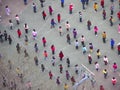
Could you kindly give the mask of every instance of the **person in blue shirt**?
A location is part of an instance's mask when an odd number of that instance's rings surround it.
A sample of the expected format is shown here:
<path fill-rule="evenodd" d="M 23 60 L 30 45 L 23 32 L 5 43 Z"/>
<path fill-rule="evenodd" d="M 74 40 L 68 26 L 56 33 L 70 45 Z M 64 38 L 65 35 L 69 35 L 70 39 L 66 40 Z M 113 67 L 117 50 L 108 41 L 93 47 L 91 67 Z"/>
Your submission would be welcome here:
<path fill-rule="evenodd" d="M 115 43 L 114 39 L 111 38 L 110 42 L 111 48 L 112 49 L 114 49 L 114 45 Z"/>
<path fill-rule="evenodd" d="M 61 7 L 64 7 L 64 0 L 61 0 Z"/>

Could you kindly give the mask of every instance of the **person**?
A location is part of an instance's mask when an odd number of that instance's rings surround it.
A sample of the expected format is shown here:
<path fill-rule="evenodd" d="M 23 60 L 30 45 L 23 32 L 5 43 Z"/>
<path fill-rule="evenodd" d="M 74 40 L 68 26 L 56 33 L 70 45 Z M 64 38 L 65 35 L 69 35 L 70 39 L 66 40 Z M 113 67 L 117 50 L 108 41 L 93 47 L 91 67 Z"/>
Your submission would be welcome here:
<path fill-rule="evenodd" d="M 70 67 L 70 62 L 69 58 L 66 59 L 67 67 Z"/>
<path fill-rule="evenodd" d="M 105 90 L 103 86 L 104 85 L 100 85 L 100 90 Z"/>
<path fill-rule="evenodd" d="M 100 51 L 100 49 L 97 49 L 96 53 L 97 55 L 98 60 L 99 59 L 101 54 Z"/>
<path fill-rule="evenodd" d="M 24 0 L 24 5 L 27 5 L 28 0 Z"/>
<path fill-rule="evenodd" d="M 118 33 L 120 33 L 120 24 L 119 22 L 118 29 Z"/>
<path fill-rule="evenodd" d="M 115 71 L 116 73 L 116 71 L 118 67 L 115 61 L 113 64 L 114 73 Z"/>
<path fill-rule="evenodd" d="M 29 57 L 29 55 L 26 49 L 24 51 L 25 56 L 24 54 L 24 57 Z"/>
<path fill-rule="evenodd" d="M 120 43 L 118 43 L 117 46 L 118 55 L 120 56 Z"/>
<path fill-rule="evenodd" d="M 13 23 L 11 19 L 9 20 L 9 24 L 11 31 L 13 28 Z"/>
<path fill-rule="evenodd" d="M 75 66 L 75 73 L 78 74 L 79 72 L 79 68 L 77 63 Z"/>
<path fill-rule="evenodd" d="M 116 85 L 117 80 L 116 79 L 114 76 L 111 81 L 112 81 L 113 86 Z"/>
<path fill-rule="evenodd" d="M 103 59 L 105 65 L 109 64 L 108 63 L 108 59 L 107 56 L 104 56 Z"/>
<path fill-rule="evenodd" d="M 41 65 L 41 69 L 43 73 L 45 71 L 45 67 L 42 63 Z"/>
<path fill-rule="evenodd" d="M 103 43 L 106 43 L 106 33 L 105 30 L 102 34 Z"/>
<path fill-rule="evenodd" d="M 114 22 L 113 16 L 110 16 L 109 23 L 110 21 L 110 26 L 113 26 L 113 20 Z"/>
<path fill-rule="evenodd" d="M 12 42 L 12 39 L 10 35 L 8 35 L 8 40 L 10 46 Z"/>
<path fill-rule="evenodd" d="M 61 27 L 60 25 L 58 29 L 60 36 L 62 36 L 62 31 L 63 33 L 62 29 L 62 25 Z"/>
<path fill-rule="evenodd" d="M 91 43 L 89 43 L 89 48 L 91 54 L 93 51 L 93 44 Z"/>
<path fill-rule="evenodd" d="M 61 63 L 59 66 L 60 73 L 64 72 L 63 71 L 63 67 Z"/>
<path fill-rule="evenodd" d="M 70 79 L 70 75 L 67 69 L 66 72 L 66 79 L 69 80 Z"/>
<path fill-rule="evenodd" d="M 46 14 L 46 13 L 43 9 L 42 14 L 44 20 L 45 20 L 47 15 Z"/>
<path fill-rule="evenodd" d="M 44 50 L 43 54 L 44 56 L 45 61 L 46 60 L 48 56 L 48 54 L 46 50 Z"/>
<path fill-rule="evenodd" d="M 79 21 L 82 22 L 82 12 L 79 12 Z"/>
<path fill-rule="evenodd" d="M 92 64 L 92 58 L 90 54 L 88 54 L 88 60 L 89 64 Z"/>
<path fill-rule="evenodd" d="M 4 30 L 3 37 L 4 35 L 4 40 L 7 41 L 8 37 L 6 30 Z"/>
<path fill-rule="evenodd" d="M 63 9 L 64 5 L 64 0 L 61 0 L 61 6 Z"/>
<path fill-rule="evenodd" d="M 38 57 L 36 56 L 34 57 L 35 65 L 38 66 Z"/>
<path fill-rule="evenodd" d="M 97 72 L 100 68 L 99 64 L 97 63 L 99 62 L 95 62 L 95 68 Z"/>
<path fill-rule="evenodd" d="M 112 3 L 110 7 L 110 8 L 111 13 L 109 14 L 113 15 L 114 13 L 114 4 Z"/>
<path fill-rule="evenodd" d="M 81 42 L 82 46 L 85 46 L 85 38 L 83 34 L 81 37 Z"/>
<path fill-rule="evenodd" d="M 65 26 L 67 31 L 71 30 L 70 29 L 70 25 L 68 21 L 66 21 Z"/>
<path fill-rule="evenodd" d="M 9 8 L 7 4 L 5 7 L 6 14 L 9 16 L 11 12 L 10 8 Z"/>
<path fill-rule="evenodd" d="M 18 15 L 17 13 L 15 17 L 17 25 L 21 24 L 20 23 L 20 19 Z"/>
<path fill-rule="evenodd" d="M 75 80 L 74 76 L 72 76 L 71 79 L 72 85 L 74 85 L 76 81 Z"/>
<path fill-rule="evenodd" d="M 10 71 L 12 68 L 12 64 L 11 60 L 8 60 L 8 64 Z"/>
<path fill-rule="evenodd" d="M 106 79 L 108 75 L 107 69 L 104 69 L 103 72 L 105 80 Z"/>
<path fill-rule="evenodd" d="M 32 86 L 32 85 L 31 81 L 28 81 L 26 85 L 28 89 L 29 90 L 31 90 Z"/>
<path fill-rule="evenodd" d="M 90 4 L 89 3 L 89 0 L 86 0 L 86 5 Z"/>
<path fill-rule="evenodd" d="M 34 45 L 35 52 L 37 53 L 38 51 L 38 44 L 36 42 Z"/>
<path fill-rule="evenodd" d="M 32 34 L 34 41 L 36 39 L 37 35 L 37 33 L 35 29 L 33 29 Z"/>
<path fill-rule="evenodd" d="M 115 42 L 113 38 L 111 38 L 110 43 L 111 48 L 113 51 L 115 43 Z"/>
<path fill-rule="evenodd" d="M 35 3 L 32 4 L 33 10 L 33 12 L 36 13 L 37 12 L 37 8 Z"/>
<path fill-rule="evenodd" d="M 68 42 L 66 43 L 71 44 L 71 39 L 69 34 L 66 35 L 67 41 Z"/>
<path fill-rule="evenodd" d="M 69 87 L 65 82 L 64 86 L 64 90 L 68 90 Z"/>
<path fill-rule="evenodd" d="M 82 50 L 82 51 L 84 55 L 87 51 L 87 49 L 85 45 L 83 45 Z"/>
<path fill-rule="evenodd" d="M 26 34 L 25 37 L 25 45 L 28 45 L 28 38 Z"/>
<path fill-rule="evenodd" d="M 21 30 L 18 28 L 17 33 L 18 34 L 18 38 L 20 38 L 22 34 Z"/>
<path fill-rule="evenodd" d="M 100 0 L 100 4 L 103 9 L 104 7 L 104 0 Z"/>
<path fill-rule="evenodd" d="M 57 16 L 58 23 L 62 22 L 61 21 L 61 16 L 59 12 Z"/>
<path fill-rule="evenodd" d="M 45 1 L 46 0 L 39 0 L 41 4 L 41 7 L 44 7 L 43 4 Z"/>
<path fill-rule="evenodd" d="M 117 14 L 118 20 L 120 20 L 120 11 L 118 11 Z"/>
<path fill-rule="evenodd" d="M 73 36 L 75 40 L 77 36 L 77 31 L 74 27 L 73 32 Z"/>
<path fill-rule="evenodd" d="M 60 50 L 59 55 L 59 56 L 61 62 L 64 56 L 63 52 L 61 51 Z"/>
<path fill-rule="evenodd" d="M 52 65 L 53 66 L 55 66 L 55 58 L 56 57 L 52 56 L 52 61 L 51 59 Z"/>
<path fill-rule="evenodd" d="M 91 30 L 91 21 L 89 19 L 87 22 L 87 26 L 88 30 Z"/>
<path fill-rule="evenodd" d="M 94 26 L 94 32 L 97 37 L 98 30 L 98 27 L 96 26 Z"/>
<path fill-rule="evenodd" d="M 58 76 L 56 80 L 56 84 L 59 85 L 60 85 L 60 77 Z"/>
<path fill-rule="evenodd" d="M 42 37 L 42 42 L 44 47 L 46 47 L 46 42 L 47 42 L 45 37 Z"/>
<path fill-rule="evenodd" d="M 53 56 L 55 53 L 55 46 L 53 45 L 51 45 L 51 49 Z"/>
<path fill-rule="evenodd" d="M 106 18 L 106 13 L 105 9 L 103 9 L 102 16 L 103 16 L 103 20 L 107 19 Z"/>
<path fill-rule="evenodd" d="M 98 8 L 98 3 L 96 1 L 93 6 L 95 11 L 97 12 Z"/>
<path fill-rule="evenodd" d="M 70 2 L 69 9 L 69 14 L 72 14 L 73 6 L 72 2 L 71 4 Z"/>
<path fill-rule="evenodd" d="M 18 54 L 20 54 L 21 48 L 19 44 L 20 43 L 17 43 L 16 47 Z"/>
<path fill-rule="evenodd" d="M 51 20 L 51 28 L 54 28 L 56 23 L 55 22 L 53 18 Z"/>
<path fill-rule="evenodd" d="M 51 79 L 52 81 L 53 75 L 51 71 L 50 70 L 49 73 L 49 79 Z"/>
<path fill-rule="evenodd" d="M 3 43 L 3 34 L 0 30 L 0 42 Z"/>
<path fill-rule="evenodd" d="M 25 33 L 28 34 L 28 30 L 29 28 L 26 22 L 24 25 L 24 27 Z"/>
<path fill-rule="evenodd" d="M 53 11 L 52 7 L 50 5 L 49 7 L 49 14 L 52 15 Z"/>
<path fill-rule="evenodd" d="M 79 47 L 79 43 L 77 39 L 75 42 L 75 45 L 76 51 Z"/>
<path fill-rule="evenodd" d="M 85 8 L 85 1 L 87 0 L 81 0 L 83 11 Z"/>
<path fill-rule="evenodd" d="M 17 67 L 16 70 L 16 72 L 18 76 L 19 77 L 22 72 L 21 71 L 19 67 Z"/>

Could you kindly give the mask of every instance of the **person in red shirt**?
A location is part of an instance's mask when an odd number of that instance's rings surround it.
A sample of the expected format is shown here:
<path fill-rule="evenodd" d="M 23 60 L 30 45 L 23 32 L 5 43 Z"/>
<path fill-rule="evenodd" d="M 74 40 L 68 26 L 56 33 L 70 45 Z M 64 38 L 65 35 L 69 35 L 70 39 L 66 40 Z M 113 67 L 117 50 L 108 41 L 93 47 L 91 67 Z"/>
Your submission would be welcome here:
<path fill-rule="evenodd" d="M 104 0 L 101 0 L 100 3 L 102 8 L 104 8 Z"/>
<path fill-rule="evenodd" d="M 61 19 L 61 15 L 59 13 L 57 16 L 58 23 L 60 23 Z"/>
<path fill-rule="evenodd" d="M 118 19 L 120 20 L 120 10 L 117 14 Z"/>
<path fill-rule="evenodd" d="M 19 38 L 20 38 L 22 34 L 20 29 L 18 29 L 17 32 Z"/>
<path fill-rule="evenodd" d="M 49 71 L 49 78 L 52 79 L 53 75 L 51 71 Z"/>
<path fill-rule="evenodd" d="M 43 9 L 42 15 L 44 20 L 45 20 L 46 16 L 46 13 Z"/>
<path fill-rule="evenodd" d="M 103 85 L 100 85 L 100 90 L 104 90 L 104 89 Z"/>
<path fill-rule="evenodd" d="M 46 38 L 44 36 L 42 39 L 43 46 L 46 47 Z"/>
<path fill-rule="evenodd" d="M 117 47 L 118 53 L 119 56 L 120 54 L 120 43 L 118 43 Z"/>
<path fill-rule="evenodd" d="M 113 87 L 115 85 L 117 81 L 115 77 L 113 77 L 112 80 Z"/>
<path fill-rule="evenodd" d="M 69 6 L 69 13 L 72 14 L 73 6 L 72 2 Z"/>
<path fill-rule="evenodd" d="M 55 46 L 53 45 L 51 45 L 51 49 L 53 56 L 55 53 Z"/>
<path fill-rule="evenodd" d="M 115 61 L 113 65 L 114 73 L 117 69 L 117 65 Z"/>
<path fill-rule="evenodd" d="M 62 61 L 62 60 L 64 56 L 63 52 L 61 50 L 59 54 L 60 61 Z"/>

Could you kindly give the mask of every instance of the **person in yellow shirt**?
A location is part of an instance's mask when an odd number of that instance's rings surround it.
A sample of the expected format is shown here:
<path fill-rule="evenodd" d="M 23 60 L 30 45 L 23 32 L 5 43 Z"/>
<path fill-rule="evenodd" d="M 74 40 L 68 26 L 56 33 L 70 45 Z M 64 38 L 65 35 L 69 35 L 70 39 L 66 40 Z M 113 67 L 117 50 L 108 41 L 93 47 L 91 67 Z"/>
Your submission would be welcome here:
<path fill-rule="evenodd" d="M 98 4 L 95 2 L 93 6 L 95 11 L 97 12 L 98 8 Z"/>
<path fill-rule="evenodd" d="M 106 43 L 106 33 L 105 30 L 102 34 L 103 43 Z"/>
<path fill-rule="evenodd" d="M 107 70 L 105 68 L 103 71 L 104 76 L 105 80 L 108 74 Z"/>
<path fill-rule="evenodd" d="M 64 90 L 68 90 L 68 86 L 69 87 L 65 82 L 64 86 Z"/>

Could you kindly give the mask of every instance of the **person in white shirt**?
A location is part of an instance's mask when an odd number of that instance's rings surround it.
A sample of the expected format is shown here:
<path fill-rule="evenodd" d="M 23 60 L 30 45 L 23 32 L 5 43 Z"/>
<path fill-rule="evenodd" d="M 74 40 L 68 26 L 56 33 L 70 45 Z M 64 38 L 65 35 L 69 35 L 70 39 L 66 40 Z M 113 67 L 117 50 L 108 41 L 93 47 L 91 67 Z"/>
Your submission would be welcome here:
<path fill-rule="evenodd" d="M 35 30 L 36 29 L 33 29 L 32 34 L 34 41 L 36 39 L 37 33 Z"/>

